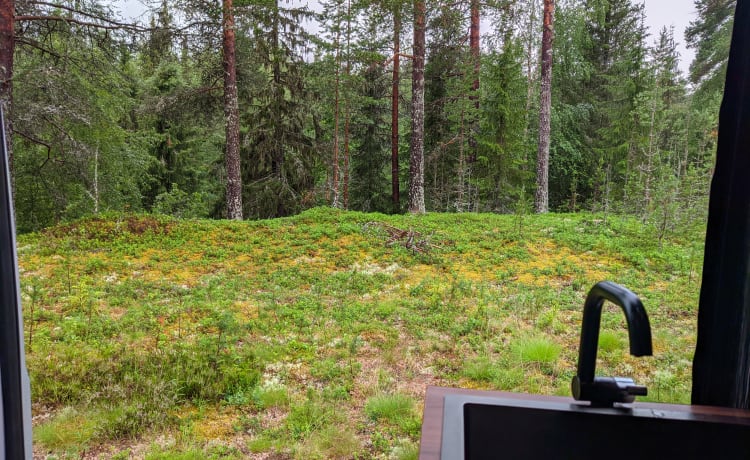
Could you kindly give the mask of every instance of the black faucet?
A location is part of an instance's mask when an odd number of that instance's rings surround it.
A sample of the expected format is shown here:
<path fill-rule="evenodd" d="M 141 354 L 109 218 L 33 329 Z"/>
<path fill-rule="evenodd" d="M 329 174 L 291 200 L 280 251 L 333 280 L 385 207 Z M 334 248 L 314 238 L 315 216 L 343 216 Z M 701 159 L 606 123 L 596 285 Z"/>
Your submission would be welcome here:
<path fill-rule="evenodd" d="M 635 356 L 652 356 L 652 345 L 650 325 L 644 306 L 634 293 L 623 286 L 604 280 L 592 287 L 587 296 L 584 307 L 577 374 L 572 381 L 572 392 L 575 400 L 591 401 L 592 405 L 610 407 L 615 403 L 630 403 L 634 401 L 635 396 L 647 396 L 647 390 L 645 386 L 636 385 L 632 379 L 619 377 L 595 377 L 596 360 L 602 307 L 605 299 L 621 307 L 626 316 L 629 335 L 630 353 Z"/>

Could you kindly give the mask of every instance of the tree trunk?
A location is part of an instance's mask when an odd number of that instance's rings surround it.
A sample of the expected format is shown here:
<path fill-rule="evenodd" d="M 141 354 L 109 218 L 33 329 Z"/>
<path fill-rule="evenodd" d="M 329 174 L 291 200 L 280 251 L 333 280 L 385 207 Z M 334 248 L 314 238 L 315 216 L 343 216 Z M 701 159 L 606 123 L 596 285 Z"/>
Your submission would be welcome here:
<path fill-rule="evenodd" d="M 14 50 L 15 46 L 14 23 L 14 0 L 0 0 L 0 103 L 5 114 L 5 126 L 2 126 L 6 133 L 6 144 L 9 162 L 9 166 L 12 178 L 13 166 L 12 133 L 12 85 Z"/>
<path fill-rule="evenodd" d="M 350 164 L 350 121 L 351 117 L 349 99 L 349 86 L 351 70 L 350 40 L 351 36 L 351 0 L 348 0 L 347 5 L 346 57 L 345 78 L 345 87 L 344 102 L 345 106 L 344 113 L 345 117 L 344 138 L 344 166 L 343 189 L 343 205 L 344 209 L 348 209 L 349 199 L 349 184 L 350 176 L 349 172 Z"/>
<path fill-rule="evenodd" d="M 474 163 L 477 158 L 477 141 L 476 137 L 479 131 L 479 98 L 480 76 L 480 4 L 479 0 L 471 0 L 470 48 L 473 64 L 474 79 L 472 83 L 472 94 L 470 98 L 474 101 L 474 112 L 471 118 L 471 122 L 469 140 L 469 145 L 471 150 L 469 156 L 469 163 Z"/>
<path fill-rule="evenodd" d="M 542 44 L 541 83 L 539 139 L 537 165 L 537 187 L 535 197 L 535 209 L 538 214 L 548 212 L 549 185 L 548 180 L 550 136 L 551 92 L 552 59 L 554 27 L 553 23 L 554 11 L 554 0 L 544 0 L 544 10 Z"/>
<path fill-rule="evenodd" d="M 339 199 L 339 177 L 340 173 L 339 168 L 339 116 L 340 72 L 340 32 L 337 30 L 335 45 L 336 49 L 335 68 L 334 108 L 334 122 L 333 145 L 332 169 L 333 171 L 332 186 L 333 198 L 332 205 L 335 209 L 340 206 Z"/>
<path fill-rule="evenodd" d="M 226 139 L 225 162 L 227 177 L 227 184 L 226 195 L 228 219 L 242 220 L 242 188 L 240 164 L 239 139 L 239 115 L 236 76 L 235 43 L 235 29 L 232 0 L 223 0 L 223 56 L 224 78 L 224 110 L 226 125 Z"/>
<path fill-rule="evenodd" d="M 394 11 L 394 47 L 393 68 L 392 91 L 392 116 L 391 137 L 392 147 L 391 151 L 392 197 L 393 213 L 400 213 L 400 193 L 399 170 L 399 101 L 400 59 L 400 36 L 401 28 L 400 5 L 396 4 Z"/>
<path fill-rule="evenodd" d="M 414 0 L 414 28 L 413 51 L 412 98 L 412 131 L 410 165 L 409 212 L 414 213 L 425 213 L 424 186 L 424 75 L 425 53 L 425 0 Z"/>

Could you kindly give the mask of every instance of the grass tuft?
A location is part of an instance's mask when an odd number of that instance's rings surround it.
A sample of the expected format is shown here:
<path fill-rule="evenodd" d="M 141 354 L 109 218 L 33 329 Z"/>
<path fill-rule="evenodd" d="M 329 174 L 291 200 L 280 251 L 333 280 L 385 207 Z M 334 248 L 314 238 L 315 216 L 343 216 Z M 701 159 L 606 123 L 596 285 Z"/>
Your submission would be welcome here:
<path fill-rule="evenodd" d="M 561 351 L 561 346 L 546 337 L 529 337 L 519 339 L 513 342 L 512 349 L 514 353 L 521 363 L 528 364 L 553 365 L 559 358 Z"/>
<path fill-rule="evenodd" d="M 96 414 L 90 413 L 80 412 L 71 407 L 66 407 L 60 411 L 53 419 L 40 425 L 35 427 L 33 431 L 34 437 L 34 441 L 44 446 L 45 448 L 69 452 L 76 452 L 86 447 L 97 435 L 97 427 L 98 419 Z"/>
<path fill-rule="evenodd" d="M 415 402 L 413 398 L 399 393 L 393 394 L 382 394 L 374 396 L 368 399 L 365 405 L 365 413 L 371 420 L 382 422 L 395 426 L 404 434 L 412 434 L 419 431 L 420 423 L 415 411 Z"/>

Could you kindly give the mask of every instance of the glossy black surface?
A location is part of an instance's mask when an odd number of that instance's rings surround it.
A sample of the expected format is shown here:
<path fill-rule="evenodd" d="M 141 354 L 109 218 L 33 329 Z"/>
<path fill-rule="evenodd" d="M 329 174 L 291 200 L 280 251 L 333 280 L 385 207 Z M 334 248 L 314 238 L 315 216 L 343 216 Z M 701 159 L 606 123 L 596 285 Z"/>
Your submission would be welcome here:
<path fill-rule="evenodd" d="M 442 459 L 460 460 L 505 459 L 683 459 L 750 459 L 750 421 L 736 417 L 700 416 L 684 412 L 675 412 L 636 408 L 593 408 L 572 403 L 555 403 L 497 398 L 458 397 L 446 397 L 442 453 Z"/>

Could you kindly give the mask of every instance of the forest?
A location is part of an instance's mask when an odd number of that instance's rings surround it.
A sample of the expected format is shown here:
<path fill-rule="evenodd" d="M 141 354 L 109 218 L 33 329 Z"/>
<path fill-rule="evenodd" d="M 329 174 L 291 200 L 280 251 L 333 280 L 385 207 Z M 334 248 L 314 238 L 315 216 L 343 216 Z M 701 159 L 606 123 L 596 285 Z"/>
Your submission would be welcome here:
<path fill-rule="evenodd" d="M 704 220 L 718 127 L 719 111 L 735 1 L 694 0 L 697 13 L 683 39 L 697 53 L 687 76 L 680 72 L 675 31 L 667 27 L 650 37 L 644 24 L 644 6 L 635 0 L 491 0 L 479 1 L 323 0 L 316 9 L 273 0 L 189 0 L 153 2 L 140 21 L 119 17 L 115 2 L 2 0 L 0 4 L 0 96 L 7 118 L 19 232 L 35 231 L 58 223 L 108 211 L 149 212 L 188 218 L 262 219 L 292 215 L 320 205 L 367 212 L 482 212 L 505 213 L 592 211 L 633 215 L 663 232 Z"/>
<path fill-rule="evenodd" d="M 61 458 L 217 459 L 222 458 L 334 458 L 417 459 L 422 403 L 428 385 L 568 396 L 578 353 L 581 310 L 588 288 L 606 278 L 630 287 L 645 302 L 653 329 L 654 357 L 638 360 L 627 353 L 627 329 L 620 311 L 603 311 L 599 361 L 602 375 L 628 375 L 649 386 L 648 402 L 689 402 L 707 206 L 735 0 L 694 0 L 696 13 L 683 38 L 670 28 L 648 35 L 643 4 L 637 0 L 322 0 L 309 6 L 275 0 L 148 0 L 146 13 L 134 19 L 117 11 L 123 4 L 96 0 L 0 0 L 0 93 L 14 187 L 25 348 L 32 391 L 35 457 Z M 677 49 L 682 40 L 696 53 L 686 74 Z"/>

